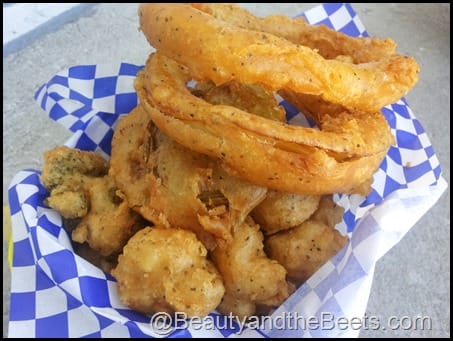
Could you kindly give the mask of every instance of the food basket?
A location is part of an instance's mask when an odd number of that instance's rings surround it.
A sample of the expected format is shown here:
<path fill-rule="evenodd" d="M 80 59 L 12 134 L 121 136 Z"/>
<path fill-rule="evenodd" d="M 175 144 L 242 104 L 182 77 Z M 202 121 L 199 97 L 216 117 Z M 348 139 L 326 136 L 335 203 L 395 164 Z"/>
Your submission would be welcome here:
<path fill-rule="evenodd" d="M 39 170 L 27 169 L 19 172 L 14 178 L 9 189 L 9 202 L 11 211 L 13 240 L 11 299 L 9 337 L 199 337 L 228 337 L 236 335 L 243 337 L 325 337 L 358 336 L 361 324 L 337 324 L 338 319 L 351 319 L 363 317 L 370 292 L 375 264 L 435 203 L 446 188 L 437 157 L 423 128 L 404 98 L 382 109 L 396 139 L 375 175 L 371 193 L 366 198 L 359 195 L 334 195 L 335 201 L 345 209 L 343 221 L 336 227 L 350 237 L 347 246 L 321 268 L 279 307 L 275 309 L 269 319 L 242 321 L 213 312 L 205 319 L 172 321 L 171 323 L 135 312 L 120 303 L 114 278 L 75 254 L 60 215 L 45 205 L 44 200 L 48 194 L 41 182 Z M 49 117 L 72 131 L 73 135 L 64 145 L 85 150 L 95 150 L 106 158 L 110 155 L 111 141 L 115 127 L 120 117 L 129 113 L 138 103 L 133 84 L 136 74 L 143 66 L 126 63 L 73 66 L 57 74 L 36 91 L 35 99 Z M 323 24 L 352 36 L 367 36 L 365 29 L 350 4 L 322 4 L 302 14 L 310 24 Z M 287 111 L 287 118 L 291 124 L 308 124 L 307 120 L 287 103 L 282 103 Z"/>

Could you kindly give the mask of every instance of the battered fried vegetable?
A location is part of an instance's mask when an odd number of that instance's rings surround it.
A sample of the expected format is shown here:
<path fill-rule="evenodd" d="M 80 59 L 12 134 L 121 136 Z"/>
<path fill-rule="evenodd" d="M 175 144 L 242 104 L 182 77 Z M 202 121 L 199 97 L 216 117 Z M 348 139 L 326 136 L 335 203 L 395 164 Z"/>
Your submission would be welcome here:
<path fill-rule="evenodd" d="M 270 33 L 276 36 L 284 38 L 296 44 L 306 46 L 316 50 L 322 56 L 327 59 L 332 59 L 346 56 L 351 57 L 351 62 L 358 64 L 379 60 L 391 55 L 395 53 L 396 43 L 390 38 L 382 39 L 366 37 L 354 38 L 340 32 L 335 31 L 324 25 L 311 25 L 307 23 L 303 17 L 292 18 L 282 15 L 273 15 L 262 18 L 257 17 L 235 4 L 197 3 L 192 6 L 209 14 L 216 18 L 241 28 Z"/>
<path fill-rule="evenodd" d="M 89 202 L 84 190 L 83 191 L 82 186 L 77 189 L 74 182 L 70 182 L 70 186 L 74 186 L 74 190 L 68 190 L 63 187 L 65 186 L 58 187 L 51 192 L 51 194 L 45 201 L 46 204 L 61 214 L 64 218 L 71 219 L 80 218 L 84 216 L 88 213 L 89 206 Z"/>
<path fill-rule="evenodd" d="M 163 54 L 188 67 L 193 78 L 197 80 L 211 80 L 218 85 L 233 80 L 248 84 L 260 84 L 273 91 L 285 88 L 296 92 L 322 96 L 324 100 L 342 105 L 349 109 L 358 109 L 366 111 L 378 111 L 384 106 L 400 99 L 414 86 L 418 79 L 419 67 L 413 58 L 397 54 L 385 55 L 380 59 L 359 64 L 353 64 L 335 59 L 326 59 L 315 50 L 309 47 L 294 43 L 286 39 L 267 32 L 244 28 L 216 18 L 207 13 L 185 4 L 142 4 L 139 9 L 140 27 L 150 44 Z"/>
<path fill-rule="evenodd" d="M 147 114 L 140 106 L 119 121 L 113 138 L 110 174 L 124 194 L 130 206 L 144 217 L 157 225 L 176 226 L 194 231 L 198 237 L 208 249 L 213 249 L 216 244 L 214 236 L 223 240 L 231 240 L 231 230 L 234 225 L 241 222 L 245 217 L 265 196 L 266 189 L 253 185 L 229 175 L 219 166 L 217 161 L 207 156 L 191 151 L 176 143 L 156 129 Z"/>
<path fill-rule="evenodd" d="M 328 226 L 333 228 L 335 225 L 342 221 L 344 212 L 344 209 L 336 204 L 333 200 L 332 195 L 326 195 L 321 197 L 318 208 L 310 218 L 310 219 L 318 221 L 327 225 Z"/>
<path fill-rule="evenodd" d="M 318 207 L 320 197 L 308 195 L 298 194 L 276 191 L 268 191 L 265 199 L 253 209 L 252 216 L 254 219 L 260 226 L 264 233 L 268 234 L 272 234 L 282 230 L 288 229 L 300 224 L 311 216 L 315 212 Z"/>
<path fill-rule="evenodd" d="M 187 69 L 170 59 L 157 53 L 150 57 L 143 71 L 139 73 L 136 82 L 137 92 L 146 111 L 159 129 L 179 143 L 194 151 L 219 158 L 228 173 L 257 185 L 288 192 L 317 195 L 322 194 L 358 192 L 364 183 L 368 183 L 389 148 L 389 144 L 376 143 L 365 147 L 363 133 L 354 117 L 343 116 L 343 133 L 318 130 L 285 124 L 248 113 L 234 107 L 221 105 L 213 105 L 191 94 L 185 84 L 191 79 Z M 388 125 L 385 130 L 390 134 Z"/>
<path fill-rule="evenodd" d="M 174 228 L 170 229 L 154 227 L 148 227 L 135 234 L 124 248 L 123 254 L 118 258 L 118 266 L 111 272 L 118 282 L 118 291 L 121 302 L 138 311 L 145 313 L 165 312 L 169 313 L 178 312 L 185 312 L 189 317 L 196 316 L 205 316 L 217 307 L 221 300 L 225 290 L 220 275 L 212 263 L 206 259 L 207 250 L 197 239 L 193 232 Z"/>
<path fill-rule="evenodd" d="M 236 6 L 197 4 L 142 4 L 139 9 L 140 27 L 147 39 L 157 49 L 157 54 L 151 57 L 135 86 L 145 109 L 159 128 L 179 143 L 192 150 L 221 159 L 226 170 L 232 175 L 271 189 L 306 194 L 357 193 L 365 195 L 369 192 L 372 177 L 393 142 L 393 137 L 380 109 L 404 96 L 417 83 L 419 67 L 413 58 L 395 53 L 395 43 L 390 39 L 352 38 L 327 28 L 307 25 L 303 19 L 292 19 L 281 16 L 258 18 Z M 265 94 L 278 91 L 295 101 L 298 108 L 307 107 L 319 130 L 290 126 L 268 119 L 272 114 L 263 110 L 263 116 L 250 115 L 251 105 L 231 105 L 228 100 L 209 101 L 209 90 L 204 98 L 210 105 L 191 95 L 185 86 L 192 79 L 219 85 L 214 91 L 243 93 L 245 98 L 249 98 L 250 87 L 255 96 L 261 94 L 252 87 L 262 88 Z M 314 110 L 332 106 L 341 110 Z M 309 104 L 303 102 L 310 97 Z"/>
<path fill-rule="evenodd" d="M 99 252 L 101 256 L 106 256 L 118 254 L 131 236 L 139 229 L 144 226 L 144 222 L 141 217 L 129 208 L 127 202 L 115 195 L 116 187 L 113 180 L 110 176 L 92 178 L 86 181 L 85 193 L 89 199 L 90 208 L 87 215 L 85 215 L 77 226 L 72 232 L 72 239 L 79 243 L 87 242 L 91 248 Z"/>
<path fill-rule="evenodd" d="M 233 241 L 227 245 L 219 245 L 211 254 L 214 262 L 222 276 L 226 290 L 225 295 L 217 310 L 226 315 L 231 313 L 241 318 L 251 316 L 255 313 L 257 305 L 269 307 L 280 305 L 290 294 L 294 288 L 286 280 L 286 271 L 281 265 L 267 257 L 263 250 L 263 236 L 258 227 L 251 218 L 247 218 L 243 223 L 235 227 Z"/>
<path fill-rule="evenodd" d="M 197 96 L 202 98 L 208 102 L 215 105 L 228 105 L 260 116 L 266 118 L 282 122 L 286 122 L 286 113 L 282 106 L 280 106 L 275 98 L 274 93 L 269 91 L 258 85 L 243 84 L 233 81 L 217 86 L 212 82 L 204 82 L 198 83 L 193 93 Z"/>
<path fill-rule="evenodd" d="M 46 202 L 77 226 L 71 228 L 76 252 L 117 278 L 120 301 L 131 308 L 146 314 L 184 312 L 190 317 L 206 315 L 214 310 L 244 318 L 257 314 L 267 314 L 271 308 L 277 306 L 343 247 L 348 240 L 333 227 L 342 219 L 343 210 L 333 202 L 331 193 L 368 193 L 373 175 L 393 142 L 389 126 L 379 110 L 405 95 L 417 82 L 419 68 L 414 59 L 395 53 L 396 44 L 390 39 L 352 38 L 324 27 L 308 25 L 303 18 L 293 19 L 282 16 L 259 18 L 233 4 L 144 4 L 139 7 L 140 28 L 157 51 L 151 55 L 134 83 L 141 103 L 117 125 L 112 142 L 111 168 L 98 154 L 61 147 L 46 153 L 42 179 L 50 194 Z M 286 124 L 284 111 L 275 98 L 275 91 L 315 122 L 320 130 Z M 145 227 L 143 218 L 153 223 L 155 227 Z"/>
<path fill-rule="evenodd" d="M 98 153 L 91 151 L 84 151 L 77 149 L 64 146 L 59 146 L 44 153 L 44 163 L 41 178 L 41 180 L 46 188 L 51 191 L 57 187 L 63 186 L 64 190 L 70 190 L 71 187 L 77 189 L 83 184 L 84 176 L 89 176 L 93 177 L 106 175 L 108 171 L 108 162 Z"/>
<path fill-rule="evenodd" d="M 46 189 L 50 192 L 50 196 L 45 200 L 46 204 L 58 211 L 65 219 L 80 218 L 84 216 L 88 213 L 89 205 L 89 198 L 86 197 L 84 189 L 86 183 L 91 177 L 107 175 L 108 167 L 108 162 L 97 153 L 90 151 L 84 151 L 63 146 L 59 146 L 44 153 L 44 162 L 41 179 Z"/>
<path fill-rule="evenodd" d="M 319 207 L 310 219 L 291 229 L 279 232 L 265 239 L 265 250 L 267 255 L 271 258 L 278 261 L 287 271 L 289 279 L 298 286 L 302 284 L 318 270 L 323 265 L 343 248 L 347 241 L 347 237 L 342 235 L 334 227 L 342 218 L 343 209 L 333 203 L 331 196 L 324 196 L 321 200 Z"/>
<path fill-rule="evenodd" d="M 372 154 L 379 150 L 385 149 L 394 144 L 395 140 L 390 131 L 390 127 L 381 112 L 362 112 L 358 111 L 350 112 L 342 106 L 324 101 L 320 96 L 316 96 L 298 93 L 286 90 L 280 90 L 279 94 L 306 116 L 312 119 L 322 131 L 337 132 L 339 136 L 352 135 L 360 135 L 361 141 L 356 139 L 356 151 L 360 150 L 365 154 Z M 348 153 L 343 153 L 346 158 Z M 341 158 L 341 152 L 337 155 Z"/>
<path fill-rule="evenodd" d="M 139 228 L 143 227 L 143 221 L 141 217 L 129 209 L 127 202 L 116 195 L 116 187 L 112 179 L 107 175 L 108 163 L 98 153 L 65 147 L 58 147 L 44 153 L 44 164 L 41 179 L 46 188 L 50 191 L 50 195 L 45 202 L 67 219 L 81 218 L 72 231 L 72 239 L 79 243 L 87 242 L 91 248 L 102 256 L 109 256 L 118 254 L 127 241 Z"/>

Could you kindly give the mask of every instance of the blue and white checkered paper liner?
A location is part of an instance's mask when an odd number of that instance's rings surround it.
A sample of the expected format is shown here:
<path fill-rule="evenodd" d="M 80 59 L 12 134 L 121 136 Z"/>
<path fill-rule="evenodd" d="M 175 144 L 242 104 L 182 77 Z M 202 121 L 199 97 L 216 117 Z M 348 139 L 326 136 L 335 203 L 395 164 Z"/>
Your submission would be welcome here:
<path fill-rule="evenodd" d="M 370 292 L 374 269 L 377 260 L 399 241 L 424 213 L 436 202 L 447 186 L 441 175 L 440 165 L 426 134 L 405 100 L 401 100 L 382 109 L 398 144 L 392 147 L 374 177 L 373 190 L 367 198 L 357 195 L 335 195 L 335 200 L 345 208 L 344 221 L 336 227 L 350 235 L 350 243 L 317 272 L 271 315 L 274 326 L 268 321 L 259 328 L 252 323 L 239 335 L 239 324 L 230 328 L 214 311 L 202 330 L 199 324 L 180 329 L 174 328 L 168 332 L 170 337 L 228 337 L 237 336 L 260 337 L 300 337 L 304 336 L 323 337 L 358 336 L 359 329 L 331 323 L 339 318 L 354 319 L 363 317 Z M 9 189 L 9 199 L 12 219 L 14 251 L 13 256 L 9 337 L 136 337 L 157 336 L 150 323 L 150 318 L 130 310 L 119 302 L 114 278 L 74 254 L 69 237 L 63 228 L 60 215 L 44 205 L 43 201 L 48 194 L 40 181 L 40 172 L 36 170 L 23 170 L 14 177 Z M 126 114 L 138 104 L 133 82 L 140 66 L 123 63 L 119 65 L 84 65 L 72 67 L 56 75 L 36 92 L 35 99 L 51 118 L 75 133 L 66 146 L 97 151 L 107 158 L 110 154 L 110 143 L 115 125 L 122 114 Z M 353 36 L 367 36 L 365 29 L 350 4 L 323 4 L 301 14 L 312 24 L 323 24 Z M 287 103 L 282 103 L 286 108 L 289 121 L 294 124 L 307 124 L 306 119 Z M 327 323 L 324 329 L 319 328 L 319 322 L 324 319 Z M 282 319 L 287 319 L 286 325 L 282 325 Z"/>

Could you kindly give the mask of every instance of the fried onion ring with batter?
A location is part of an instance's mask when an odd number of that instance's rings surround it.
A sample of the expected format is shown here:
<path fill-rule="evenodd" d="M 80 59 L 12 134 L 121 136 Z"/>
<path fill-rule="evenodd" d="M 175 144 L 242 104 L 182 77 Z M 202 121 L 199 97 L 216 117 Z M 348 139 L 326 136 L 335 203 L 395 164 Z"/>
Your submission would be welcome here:
<path fill-rule="evenodd" d="M 219 158 L 222 162 L 223 166 L 230 174 L 247 180 L 257 185 L 288 192 L 307 194 L 319 194 L 365 192 L 370 188 L 362 184 L 368 183 L 388 150 L 389 144 L 373 144 L 375 149 L 365 153 L 367 147 L 363 147 L 366 137 L 361 136 L 360 131 L 366 133 L 366 129 L 353 128 L 360 125 L 353 116 L 342 125 L 346 132 L 342 134 L 289 125 L 254 115 L 231 106 L 221 105 L 213 105 L 191 94 L 185 84 L 192 79 L 189 72 L 184 66 L 156 52 L 148 60 L 144 70 L 139 73 L 136 80 L 136 89 L 143 106 L 154 122 L 161 130 L 179 143 L 194 151 Z M 386 132 L 390 134 L 389 127 L 385 125 Z M 351 135 L 351 130 L 359 132 Z"/>
<path fill-rule="evenodd" d="M 249 84 L 259 84 L 270 90 L 288 89 L 295 92 L 321 96 L 323 100 L 341 105 L 351 110 L 377 111 L 384 106 L 400 99 L 414 86 L 418 79 L 419 66 L 413 58 L 397 54 L 391 54 L 378 60 L 359 64 L 354 64 L 338 59 L 326 59 L 315 50 L 307 46 L 296 44 L 288 40 L 263 31 L 257 31 L 236 26 L 186 4 L 143 4 L 139 7 L 140 27 L 150 44 L 163 54 L 188 67 L 192 78 L 199 80 L 211 80 L 217 85 L 233 80 Z"/>
<path fill-rule="evenodd" d="M 200 3 L 190 4 L 196 8 L 211 15 L 215 18 L 245 29 L 270 33 L 276 36 L 284 38 L 296 44 L 303 45 L 316 50 L 322 56 L 327 59 L 334 59 L 339 57 L 348 56 L 352 57 L 352 62 L 356 64 L 380 60 L 395 53 L 396 47 L 396 43 L 390 38 L 383 39 L 364 37 L 354 38 L 333 30 L 324 25 L 317 26 L 308 24 L 303 17 L 298 17 L 293 19 L 283 15 L 272 15 L 261 18 L 255 16 L 246 10 L 235 4 Z"/>

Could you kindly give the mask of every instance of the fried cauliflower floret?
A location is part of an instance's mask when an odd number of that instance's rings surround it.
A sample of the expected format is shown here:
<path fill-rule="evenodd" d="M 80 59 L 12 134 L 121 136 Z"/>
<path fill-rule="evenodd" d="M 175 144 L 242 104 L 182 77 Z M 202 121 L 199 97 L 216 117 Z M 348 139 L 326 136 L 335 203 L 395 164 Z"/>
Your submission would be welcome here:
<path fill-rule="evenodd" d="M 89 246 L 101 256 L 106 257 L 118 254 L 129 238 L 140 228 L 144 226 L 144 221 L 138 214 L 129 209 L 127 201 L 116 195 L 117 190 L 113 179 L 107 175 L 108 169 L 108 162 L 95 152 L 74 149 L 63 146 L 52 149 L 44 154 L 44 164 L 41 179 L 46 189 L 51 192 L 45 203 L 61 214 L 64 219 L 80 219 L 72 231 L 72 239 L 79 243 L 87 242 Z"/>
<path fill-rule="evenodd" d="M 220 244 L 211 254 L 215 264 L 222 275 L 227 292 L 217 310 L 226 315 L 231 313 L 241 318 L 251 316 L 255 313 L 257 305 L 270 307 L 280 305 L 289 295 L 294 288 L 286 281 L 286 270 L 274 260 L 269 259 L 263 251 L 263 236 L 257 224 L 249 217 L 242 224 L 235 226 L 233 241 L 226 245 Z"/>
<path fill-rule="evenodd" d="M 86 196 L 84 191 L 80 189 L 72 191 L 70 190 L 58 190 L 56 189 L 52 191 L 52 193 L 46 200 L 46 204 L 61 214 L 64 218 L 71 219 L 80 218 L 84 216 L 88 213 L 88 199 Z"/>
<path fill-rule="evenodd" d="M 107 175 L 102 177 L 88 179 L 85 190 L 90 203 L 88 214 L 83 217 L 81 221 L 72 232 L 72 239 L 79 243 L 87 242 L 91 248 L 97 251 L 103 256 L 107 256 L 119 253 L 130 237 L 144 224 L 140 216 L 129 208 L 126 201 L 124 201 L 115 194 L 116 188 L 112 178 Z"/>
<path fill-rule="evenodd" d="M 44 152 L 44 162 L 41 179 L 46 189 L 50 192 L 50 196 L 45 200 L 46 204 L 60 213 L 65 218 L 69 219 L 80 218 L 84 216 L 88 213 L 89 205 L 89 199 L 86 195 L 84 189 L 88 180 L 93 177 L 97 177 L 106 175 L 108 171 L 108 162 L 101 157 L 103 156 L 91 151 L 84 151 L 63 146 Z"/>
<path fill-rule="evenodd" d="M 112 275 L 117 279 L 119 296 L 122 303 L 142 313 L 169 312 L 183 312 L 190 316 L 205 316 L 217 307 L 221 300 L 225 291 L 220 274 L 212 263 L 206 259 L 207 253 L 206 249 L 193 232 L 181 229 L 169 228 L 147 227 L 136 233 L 128 242 L 118 260 L 118 266 L 112 271 Z"/>
<path fill-rule="evenodd" d="M 322 196 L 319 202 L 319 207 L 315 212 L 310 218 L 310 219 L 318 221 L 328 225 L 329 227 L 333 227 L 337 224 L 342 221 L 343 216 L 344 212 L 344 209 L 336 204 L 333 200 L 332 195 L 325 195 L 327 196 Z"/>
<path fill-rule="evenodd" d="M 44 162 L 41 179 L 45 187 L 50 191 L 60 186 L 67 190 L 74 189 L 78 189 L 86 176 L 95 177 L 106 175 L 108 171 L 108 162 L 98 153 L 91 151 L 84 151 L 77 149 L 64 146 L 59 146 L 44 153 Z"/>
<path fill-rule="evenodd" d="M 265 199 L 253 209 L 252 214 L 254 220 L 258 223 L 265 234 L 272 234 L 298 225 L 309 218 L 316 210 L 319 204 L 320 196 L 289 193 L 281 191 L 269 190 Z"/>
<path fill-rule="evenodd" d="M 289 230 L 283 231 L 268 237 L 265 242 L 265 250 L 269 257 L 277 261 L 287 270 L 289 279 L 298 286 L 302 284 L 332 257 L 336 254 L 346 245 L 347 237 L 341 235 L 336 229 L 322 222 L 311 219 L 309 219 L 298 226 Z"/>

